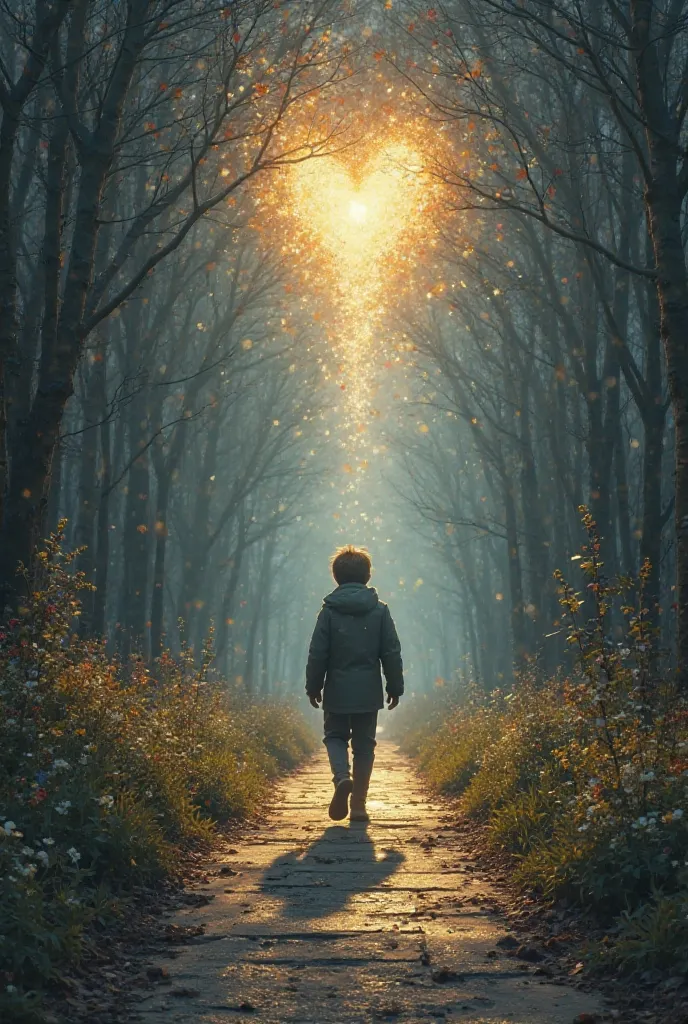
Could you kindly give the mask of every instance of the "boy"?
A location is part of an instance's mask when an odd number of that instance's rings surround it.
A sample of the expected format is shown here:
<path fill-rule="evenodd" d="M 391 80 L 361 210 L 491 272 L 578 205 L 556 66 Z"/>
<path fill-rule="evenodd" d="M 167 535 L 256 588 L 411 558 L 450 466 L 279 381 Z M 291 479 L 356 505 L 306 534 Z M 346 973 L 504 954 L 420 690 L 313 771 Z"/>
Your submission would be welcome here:
<path fill-rule="evenodd" d="M 306 691 L 312 706 L 317 708 L 322 703 L 324 714 L 324 740 L 332 770 L 335 789 L 328 813 L 334 821 L 346 818 L 351 795 L 350 821 L 370 821 L 366 809 L 366 800 L 373 764 L 378 711 L 384 707 L 381 666 L 385 676 L 389 710 L 396 708 L 404 691 L 403 669 L 400 644 L 388 606 L 379 600 L 376 590 L 367 586 L 372 571 L 371 560 L 366 550 L 349 546 L 338 549 L 330 566 L 338 588 L 324 599 L 310 645 L 306 675 Z M 348 749 L 350 738 L 353 755 L 353 782 L 350 775 Z"/>

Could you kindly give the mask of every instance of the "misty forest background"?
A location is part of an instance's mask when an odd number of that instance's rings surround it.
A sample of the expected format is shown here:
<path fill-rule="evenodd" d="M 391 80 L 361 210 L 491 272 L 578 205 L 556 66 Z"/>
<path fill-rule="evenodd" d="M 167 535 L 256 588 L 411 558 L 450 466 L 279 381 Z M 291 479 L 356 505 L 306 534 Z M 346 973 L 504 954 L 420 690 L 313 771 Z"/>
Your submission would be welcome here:
<path fill-rule="evenodd" d="M 688 192 L 688 0 L 379 0 L 0 0 L 0 898 L 0 1013 L 34 1022 L 41 990 L 84 951 L 84 937 L 112 927 L 112 897 L 131 901 L 144 885 L 179 876 L 182 852 L 212 841 L 214 822 L 245 817 L 265 800 L 272 780 L 316 749 L 312 732 L 298 712 L 308 640 L 329 578 L 328 558 L 339 543 L 365 544 L 373 554 L 374 583 L 393 611 L 402 641 L 408 689 L 396 718 L 404 744 L 435 789 L 458 796 L 493 848 L 515 858 L 514 885 L 584 906 L 608 934 L 597 960 L 647 975 L 659 999 L 661 970 L 688 970 L 688 301 L 686 196 Z M 335 187 L 356 200 L 341 212 L 332 201 Z"/>
<path fill-rule="evenodd" d="M 299 688 L 308 633 L 328 583 L 326 557 L 338 542 L 368 543 L 375 558 L 375 581 L 399 618 L 414 688 L 459 675 L 491 689 L 531 656 L 551 672 L 564 653 L 553 569 L 568 568 L 583 539 L 578 506 L 588 505 L 599 525 L 606 573 L 633 573 L 649 558 L 648 608 L 666 652 L 676 651 L 677 621 L 685 612 L 684 498 L 676 502 L 675 467 L 683 480 L 687 302 L 684 250 L 686 47 L 684 3 L 651 4 L 653 20 L 617 4 L 458 2 L 436 7 L 395 5 L 150 2 L 8 2 L 2 5 L 0 184 L 0 464 L 3 600 L 14 604 L 18 560 L 30 568 L 36 543 L 66 517 L 66 545 L 84 549 L 76 565 L 96 587 L 85 600 L 80 629 L 104 635 L 123 659 L 138 651 L 149 661 L 185 640 L 197 649 L 214 622 L 218 666 L 254 692 Z M 405 116 L 427 126 L 426 171 L 443 186 L 427 216 L 431 247 L 419 261 L 417 286 L 387 304 L 386 334 L 369 360 L 383 362 L 390 344 L 405 373 L 380 380 L 389 411 L 377 429 L 381 453 L 362 480 L 342 474 L 346 444 L 336 416 L 343 397 L 322 379 L 327 345 L 299 280 L 300 251 L 270 243 L 256 198 L 291 162 L 372 145 Z"/>

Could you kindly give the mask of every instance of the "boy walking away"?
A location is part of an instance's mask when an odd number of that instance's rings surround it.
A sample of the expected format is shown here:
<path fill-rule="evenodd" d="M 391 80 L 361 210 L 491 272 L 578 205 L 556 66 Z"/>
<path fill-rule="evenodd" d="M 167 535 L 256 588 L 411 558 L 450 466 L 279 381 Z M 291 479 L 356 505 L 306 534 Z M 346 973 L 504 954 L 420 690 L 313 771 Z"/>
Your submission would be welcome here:
<path fill-rule="evenodd" d="M 389 711 L 396 708 L 404 691 L 403 669 L 400 643 L 388 606 L 380 601 L 375 589 L 368 586 L 372 568 L 367 550 L 348 546 L 336 551 L 331 568 L 338 587 L 325 598 L 311 639 L 306 674 L 306 691 L 313 708 L 322 705 L 324 712 L 324 739 L 332 771 L 335 790 L 329 809 L 332 820 L 342 820 L 347 816 L 351 796 L 350 821 L 367 821 L 366 800 L 373 766 L 378 711 L 384 707 L 381 667 L 384 672 Z M 353 781 L 349 765 L 349 740 L 353 755 Z"/>

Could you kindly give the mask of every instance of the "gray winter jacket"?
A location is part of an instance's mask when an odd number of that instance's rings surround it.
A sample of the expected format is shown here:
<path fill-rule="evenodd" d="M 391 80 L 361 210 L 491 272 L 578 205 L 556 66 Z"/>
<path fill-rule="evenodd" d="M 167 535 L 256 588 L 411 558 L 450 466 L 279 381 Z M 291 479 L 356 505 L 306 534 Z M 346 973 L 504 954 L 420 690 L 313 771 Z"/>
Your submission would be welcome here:
<path fill-rule="evenodd" d="M 306 690 L 309 697 L 323 697 L 323 709 L 334 713 L 349 714 L 371 712 L 384 707 L 381 665 L 385 675 L 387 695 L 400 697 L 404 691 L 403 669 L 399 639 L 388 606 L 380 601 L 375 589 L 359 583 L 346 583 L 326 597 L 318 617 L 310 645 L 306 676 Z"/>

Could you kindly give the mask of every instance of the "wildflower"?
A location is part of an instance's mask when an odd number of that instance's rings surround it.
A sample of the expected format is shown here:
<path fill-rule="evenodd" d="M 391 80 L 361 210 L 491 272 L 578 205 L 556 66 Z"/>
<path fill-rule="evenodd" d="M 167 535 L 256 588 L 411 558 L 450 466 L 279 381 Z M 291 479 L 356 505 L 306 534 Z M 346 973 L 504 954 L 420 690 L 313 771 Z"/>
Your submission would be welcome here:
<path fill-rule="evenodd" d="M 98 799 L 98 803 L 102 806 L 109 808 L 113 807 L 114 801 L 113 795 L 106 795 L 102 796 Z"/>
<path fill-rule="evenodd" d="M 47 852 L 43 850 L 37 852 L 36 856 L 36 860 L 40 862 L 44 868 L 49 865 L 49 856 Z"/>
<path fill-rule="evenodd" d="M 34 680 L 28 679 L 25 681 L 24 688 L 27 690 L 31 690 L 37 687 L 38 683 Z"/>
<path fill-rule="evenodd" d="M 35 873 L 38 867 L 34 864 L 29 864 L 25 866 L 18 866 L 17 871 L 24 877 L 32 877 Z"/>
<path fill-rule="evenodd" d="M 29 857 L 33 856 L 34 852 L 33 848 L 27 846 L 23 846 L 21 850 L 21 854 L 25 856 Z"/>
<path fill-rule="evenodd" d="M 67 855 L 71 860 L 73 864 L 77 865 L 81 858 L 81 854 L 77 851 L 75 847 L 71 847 L 66 851 Z"/>
<path fill-rule="evenodd" d="M 57 759 L 53 762 L 52 769 L 53 771 L 61 770 L 65 770 L 70 768 L 70 763 L 63 759 Z"/>
<path fill-rule="evenodd" d="M 71 801 L 67 800 L 63 800 L 55 806 L 55 812 L 61 815 L 66 815 L 70 807 L 72 806 Z"/>
<path fill-rule="evenodd" d="M 4 824 L 4 830 L 6 835 L 10 835 L 14 832 L 16 828 L 16 823 L 10 820 L 6 820 Z"/>
<path fill-rule="evenodd" d="M 51 846 L 55 844 L 55 840 L 54 839 L 49 837 L 50 838 L 44 838 L 42 841 L 45 846 Z"/>
<path fill-rule="evenodd" d="M 6 993 L 10 995 L 16 994 L 18 990 L 17 991 L 17 987 L 9 983 L 6 987 Z"/>

